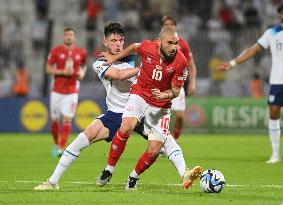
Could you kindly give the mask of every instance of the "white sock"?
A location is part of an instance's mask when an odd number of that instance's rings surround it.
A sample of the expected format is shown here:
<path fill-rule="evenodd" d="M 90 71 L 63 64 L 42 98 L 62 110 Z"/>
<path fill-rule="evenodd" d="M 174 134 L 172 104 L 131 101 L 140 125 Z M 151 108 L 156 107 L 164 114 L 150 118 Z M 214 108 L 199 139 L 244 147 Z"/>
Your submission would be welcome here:
<path fill-rule="evenodd" d="M 177 170 L 181 178 L 182 178 L 185 172 L 186 166 L 186 165 L 183 154 L 181 148 L 175 140 L 170 134 L 167 138 L 167 139 L 164 144 L 164 147 L 169 160 L 171 161 Z"/>
<path fill-rule="evenodd" d="M 139 175 L 136 173 L 135 169 L 130 173 L 130 177 L 138 178 Z"/>
<path fill-rule="evenodd" d="M 114 172 L 114 168 L 116 167 L 109 165 L 107 165 L 105 169 L 106 170 L 110 171 L 110 173 L 113 173 Z"/>
<path fill-rule="evenodd" d="M 280 157 L 280 136 L 281 132 L 280 131 L 280 120 L 273 120 L 269 119 L 269 134 L 272 150 L 272 157 Z"/>
<path fill-rule="evenodd" d="M 49 182 L 52 184 L 57 184 L 63 174 L 67 169 L 76 159 L 79 155 L 81 150 L 88 146 L 89 146 L 89 141 L 86 135 L 82 131 L 77 137 L 66 149 L 60 159 L 54 172 L 50 178 L 49 177 Z"/>

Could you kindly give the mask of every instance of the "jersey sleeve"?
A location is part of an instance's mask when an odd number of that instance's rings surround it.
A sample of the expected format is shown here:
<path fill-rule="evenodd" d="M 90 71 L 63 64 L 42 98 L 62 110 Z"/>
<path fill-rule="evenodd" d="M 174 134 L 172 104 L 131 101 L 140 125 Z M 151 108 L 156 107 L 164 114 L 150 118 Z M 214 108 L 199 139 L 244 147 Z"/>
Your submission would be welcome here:
<path fill-rule="evenodd" d="M 82 57 L 81 64 L 82 66 L 86 65 L 87 61 L 87 56 L 86 51 L 84 48 L 82 51 Z"/>
<path fill-rule="evenodd" d="M 104 78 L 105 76 L 104 77 L 105 72 L 111 67 L 108 65 L 102 65 L 106 62 L 104 61 L 98 60 L 93 63 L 93 68 L 94 70 L 97 74 L 100 79 Z"/>
<path fill-rule="evenodd" d="M 265 49 L 267 49 L 269 47 L 270 43 L 270 37 L 271 37 L 270 33 L 270 29 L 269 29 L 257 40 L 259 41 L 257 41 L 259 45 L 263 47 Z"/>
<path fill-rule="evenodd" d="M 176 69 L 176 71 L 174 75 L 171 83 L 174 85 L 178 86 L 182 86 L 183 85 L 185 80 L 186 80 L 188 73 L 186 66 L 186 64 L 187 63 L 183 62 L 179 64 L 181 65 Z"/>
<path fill-rule="evenodd" d="M 190 61 L 192 59 L 192 55 L 191 50 L 189 45 L 185 40 L 184 42 L 183 53 L 185 57 L 187 60 L 188 61 Z"/>
<path fill-rule="evenodd" d="M 146 40 L 145 40 L 140 43 L 135 43 L 136 47 L 136 51 L 138 55 L 143 56 L 143 55 L 147 50 L 149 47 L 149 43 L 152 41 Z"/>
<path fill-rule="evenodd" d="M 50 51 L 48 56 L 47 63 L 50 65 L 52 65 L 56 63 L 56 51 L 53 47 L 53 49 L 50 50 L 52 51 Z"/>

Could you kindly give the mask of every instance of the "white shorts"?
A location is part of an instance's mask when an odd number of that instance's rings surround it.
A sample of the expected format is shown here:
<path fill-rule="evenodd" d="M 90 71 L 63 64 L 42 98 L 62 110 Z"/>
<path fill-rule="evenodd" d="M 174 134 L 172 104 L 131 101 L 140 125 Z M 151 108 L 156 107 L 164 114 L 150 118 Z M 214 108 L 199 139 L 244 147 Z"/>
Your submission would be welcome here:
<path fill-rule="evenodd" d="M 186 106 L 185 96 L 185 92 L 183 87 L 181 87 L 179 96 L 173 99 L 172 102 L 171 110 L 176 111 L 185 111 L 186 109 L 185 104 Z"/>
<path fill-rule="evenodd" d="M 122 118 L 129 117 L 135 117 L 140 123 L 143 118 L 144 118 L 144 132 L 149 135 L 148 136 L 148 140 L 155 140 L 160 141 L 164 143 L 167 138 L 169 132 L 170 116 L 170 109 L 162 108 L 155 107 L 149 104 L 141 97 L 137 95 L 133 94 L 131 94 L 127 103 Z"/>
<path fill-rule="evenodd" d="M 78 95 L 77 93 L 67 94 L 62 94 L 55 92 L 51 92 L 50 99 L 50 111 L 51 119 L 60 119 L 61 116 L 70 117 L 68 118 L 73 118 L 75 114 L 78 102 Z"/>

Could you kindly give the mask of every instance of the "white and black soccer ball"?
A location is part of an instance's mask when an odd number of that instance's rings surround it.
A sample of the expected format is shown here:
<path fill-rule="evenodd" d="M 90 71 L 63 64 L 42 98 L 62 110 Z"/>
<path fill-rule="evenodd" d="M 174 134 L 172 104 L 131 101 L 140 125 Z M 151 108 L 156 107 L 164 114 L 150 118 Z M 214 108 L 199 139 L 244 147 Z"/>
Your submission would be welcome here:
<path fill-rule="evenodd" d="M 220 193 L 224 188 L 225 184 L 225 180 L 224 176 L 219 170 L 213 169 L 208 169 L 203 172 L 200 178 L 200 186 L 203 191 L 209 193 Z"/>

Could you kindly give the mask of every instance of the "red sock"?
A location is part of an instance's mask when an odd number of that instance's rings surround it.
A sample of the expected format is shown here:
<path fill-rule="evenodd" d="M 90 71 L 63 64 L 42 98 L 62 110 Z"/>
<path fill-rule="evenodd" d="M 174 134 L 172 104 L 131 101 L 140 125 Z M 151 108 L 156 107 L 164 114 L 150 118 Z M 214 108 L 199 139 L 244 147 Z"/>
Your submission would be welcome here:
<path fill-rule="evenodd" d="M 58 121 L 53 121 L 55 122 L 51 122 L 50 126 L 54 141 L 55 144 L 58 145 L 59 145 L 59 133 L 60 125 Z"/>
<path fill-rule="evenodd" d="M 180 136 L 181 132 L 181 129 L 179 128 L 174 128 L 173 135 L 174 139 L 178 140 Z"/>
<path fill-rule="evenodd" d="M 135 170 L 138 175 L 139 175 L 145 171 L 147 169 L 154 163 L 158 156 L 157 154 L 156 156 L 151 154 L 152 153 L 145 152 L 140 158 L 135 167 Z"/>
<path fill-rule="evenodd" d="M 116 133 L 112 141 L 109 153 L 108 161 L 108 165 L 113 166 L 115 166 L 117 162 L 122 154 L 125 148 L 127 140 L 128 140 L 129 136 L 130 135 L 123 134 L 119 129 Z"/>
<path fill-rule="evenodd" d="M 61 130 L 61 137 L 60 148 L 63 149 L 64 149 L 67 141 L 67 139 L 69 136 L 71 132 L 71 122 L 63 122 Z"/>

